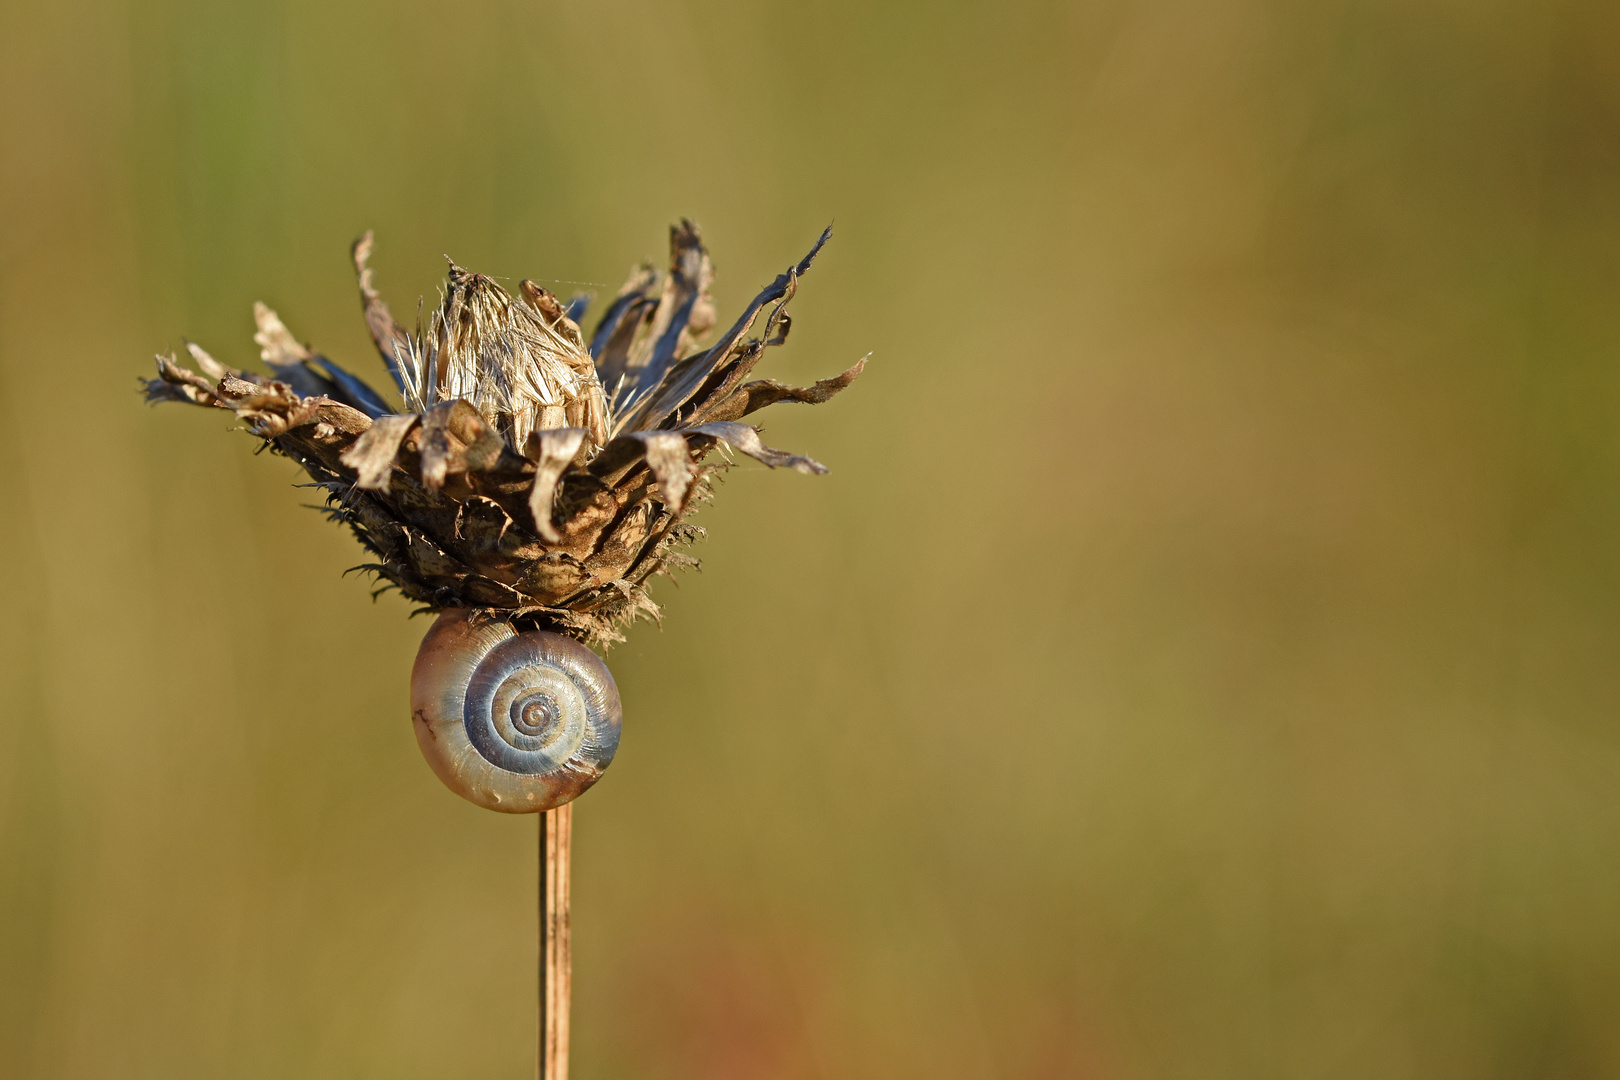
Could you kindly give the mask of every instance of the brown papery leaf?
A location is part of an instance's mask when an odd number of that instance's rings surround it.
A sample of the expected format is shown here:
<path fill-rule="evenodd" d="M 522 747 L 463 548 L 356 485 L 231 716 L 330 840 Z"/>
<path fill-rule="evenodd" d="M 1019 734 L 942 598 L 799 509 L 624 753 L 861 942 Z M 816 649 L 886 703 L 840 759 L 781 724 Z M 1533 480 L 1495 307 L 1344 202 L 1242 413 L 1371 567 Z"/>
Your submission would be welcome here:
<path fill-rule="evenodd" d="M 373 286 L 372 272 L 368 264 L 373 245 L 373 234 L 369 230 L 352 246 L 351 255 L 361 292 L 364 317 L 375 346 L 387 365 L 397 384 L 404 388 L 400 365 L 402 352 L 409 349 L 409 335 L 394 319 L 388 306 Z"/>
<path fill-rule="evenodd" d="M 431 406 L 422 416 L 422 434 L 421 469 L 423 482 L 431 491 L 439 491 L 448 473 L 478 471 L 490 468 L 499 460 L 504 442 L 472 404 L 463 399 L 454 399 Z"/>
<path fill-rule="evenodd" d="M 869 359 L 869 355 L 839 375 L 817 381 L 811 387 L 793 388 L 772 380 L 761 380 L 744 385 L 734 397 L 743 399 L 741 411 L 733 415 L 743 416 L 780 401 L 791 401 L 810 404 L 822 404 L 850 385 L 863 373 Z M 728 401 L 721 411 L 729 413 L 732 402 Z"/>
<path fill-rule="evenodd" d="M 680 433 L 668 431 L 634 432 L 627 437 L 642 443 L 647 464 L 657 481 L 663 500 L 673 513 L 679 514 L 684 506 L 693 476 L 693 467 L 686 438 Z"/>
<path fill-rule="evenodd" d="M 553 504 L 557 482 L 562 473 L 575 458 L 588 434 L 583 428 L 562 428 L 531 432 L 525 454 L 537 464 L 533 486 L 529 500 L 529 507 L 538 532 L 545 540 L 555 543 L 562 539 L 553 522 Z"/>
<path fill-rule="evenodd" d="M 743 314 L 720 341 L 705 353 L 696 354 L 675 365 L 648 399 L 616 422 L 615 433 L 625 434 L 657 426 L 695 394 L 715 370 L 729 360 L 766 304 L 789 298 L 796 289 L 799 277 L 804 274 L 830 236 L 830 225 L 806 256 L 758 294 Z"/>
<path fill-rule="evenodd" d="M 387 491 L 392 468 L 401 443 L 407 435 L 422 419 L 419 414 L 382 416 L 373 421 L 372 425 L 339 459 L 357 474 L 357 486 L 364 489 Z"/>
<path fill-rule="evenodd" d="M 752 426 L 736 422 L 721 421 L 704 424 L 680 430 L 685 434 L 704 435 L 719 439 L 772 468 L 785 467 L 809 474 L 824 474 L 829 471 L 827 467 L 808 457 L 789 453 L 766 446 L 761 439 L 758 430 Z"/>

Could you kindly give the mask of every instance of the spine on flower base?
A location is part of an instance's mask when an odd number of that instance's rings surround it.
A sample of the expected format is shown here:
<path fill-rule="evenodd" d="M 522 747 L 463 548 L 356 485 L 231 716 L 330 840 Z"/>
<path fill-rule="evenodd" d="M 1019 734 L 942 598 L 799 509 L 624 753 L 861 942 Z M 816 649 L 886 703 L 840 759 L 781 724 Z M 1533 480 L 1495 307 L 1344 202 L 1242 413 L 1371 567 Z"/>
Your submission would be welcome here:
<path fill-rule="evenodd" d="M 570 919 L 570 878 L 572 802 L 539 814 L 539 955 L 537 1080 L 567 1080 L 569 1052 L 569 1015 L 571 990 Z"/>

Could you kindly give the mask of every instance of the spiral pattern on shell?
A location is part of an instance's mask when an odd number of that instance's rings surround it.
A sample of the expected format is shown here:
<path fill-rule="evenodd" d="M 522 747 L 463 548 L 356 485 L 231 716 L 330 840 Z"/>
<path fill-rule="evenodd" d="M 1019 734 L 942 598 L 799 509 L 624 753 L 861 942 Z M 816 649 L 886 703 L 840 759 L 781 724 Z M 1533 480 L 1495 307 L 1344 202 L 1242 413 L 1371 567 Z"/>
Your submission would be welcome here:
<path fill-rule="evenodd" d="M 589 649 L 570 638 L 544 631 L 518 631 L 512 624 L 496 619 L 474 619 L 464 610 L 444 611 L 424 638 L 412 672 L 412 716 L 418 742 L 431 768 L 450 789 L 480 806 L 509 813 L 540 812 L 571 801 L 594 783 L 610 763 L 618 745 L 622 716 L 619 694 L 606 665 Z"/>

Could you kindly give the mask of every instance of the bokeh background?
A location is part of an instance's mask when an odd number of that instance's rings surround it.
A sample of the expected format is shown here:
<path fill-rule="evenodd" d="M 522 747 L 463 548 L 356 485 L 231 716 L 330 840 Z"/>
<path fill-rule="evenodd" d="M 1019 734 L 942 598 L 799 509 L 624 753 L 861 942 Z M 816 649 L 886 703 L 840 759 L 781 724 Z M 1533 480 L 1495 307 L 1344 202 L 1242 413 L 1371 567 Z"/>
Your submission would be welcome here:
<path fill-rule="evenodd" d="M 716 258 L 723 319 L 836 221 L 768 376 L 806 382 L 874 353 L 868 375 L 833 404 L 765 413 L 769 441 L 830 463 L 824 479 L 737 467 L 701 521 L 705 570 L 658 589 L 668 616 L 611 653 L 628 715 L 620 758 L 575 815 L 576 1078 L 1594 1078 L 1620 1075 L 1620 7 L 1595 0 L 1100 0 L 1094 3 L 384 3 L 379 0 L 3 0 L 0 37 L 0 1077 L 525 1077 L 533 1066 L 535 820 L 487 814 L 444 791 L 420 760 L 407 724 L 407 671 L 425 622 L 340 572 L 360 559 L 353 541 L 306 509 L 294 467 L 202 412 L 141 407 L 134 380 L 186 334 L 232 364 L 253 364 L 250 303 L 270 302 L 299 336 L 380 381 L 346 259 L 348 242 L 375 227 L 379 283 L 401 313 L 437 291 L 445 253 L 484 273 L 609 294 L 680 214 L 699 220 Z"/>

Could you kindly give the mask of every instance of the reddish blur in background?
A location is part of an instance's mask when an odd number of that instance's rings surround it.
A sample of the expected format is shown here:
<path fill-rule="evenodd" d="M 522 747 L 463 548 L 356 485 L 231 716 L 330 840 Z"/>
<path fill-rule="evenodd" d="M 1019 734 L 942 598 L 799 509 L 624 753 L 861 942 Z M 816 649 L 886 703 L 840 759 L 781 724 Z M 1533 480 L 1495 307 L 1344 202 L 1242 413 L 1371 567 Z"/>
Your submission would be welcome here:
<path fill-rule="evenodd" d="M 657 588 L 667 616 L 610 653 L 627 712 L 620 759 L 575 815 L 576 1079 L 1565 1078 L 1620 1077 L 1620 7 L 1594 2 L 1205 0 L 1075 3 L 458 3 L 3 0 L 0 31 L 0 1077 L 523 1077 L 533 1066 L 535 819 L 494 816 L 448 794 L 420 760 L 407 720 L 407 672 L 425 622 L 340 572 L 363 558 L 227 417 L 140 405 L 135 380 L 186 334 L 231 364 L 254 364 L 250 304 L 270 302 L 298 335 L 378 380 L 345 249 L 374 227 L 378 282 L 402 314 L 437 291 L 445 253 L 483 273 L 607 295 L 683 214 L 705 227 L 726 318 L 835 220 L 836 234 L 795 301 L 795 335 L 763 374 L 803 383 L 874 353 L 866 378 L 830 405 L 766 413 L 768 440 L 830 464 L 823 479 L 739 465 L 702 515 L 704 572 Z"/>

